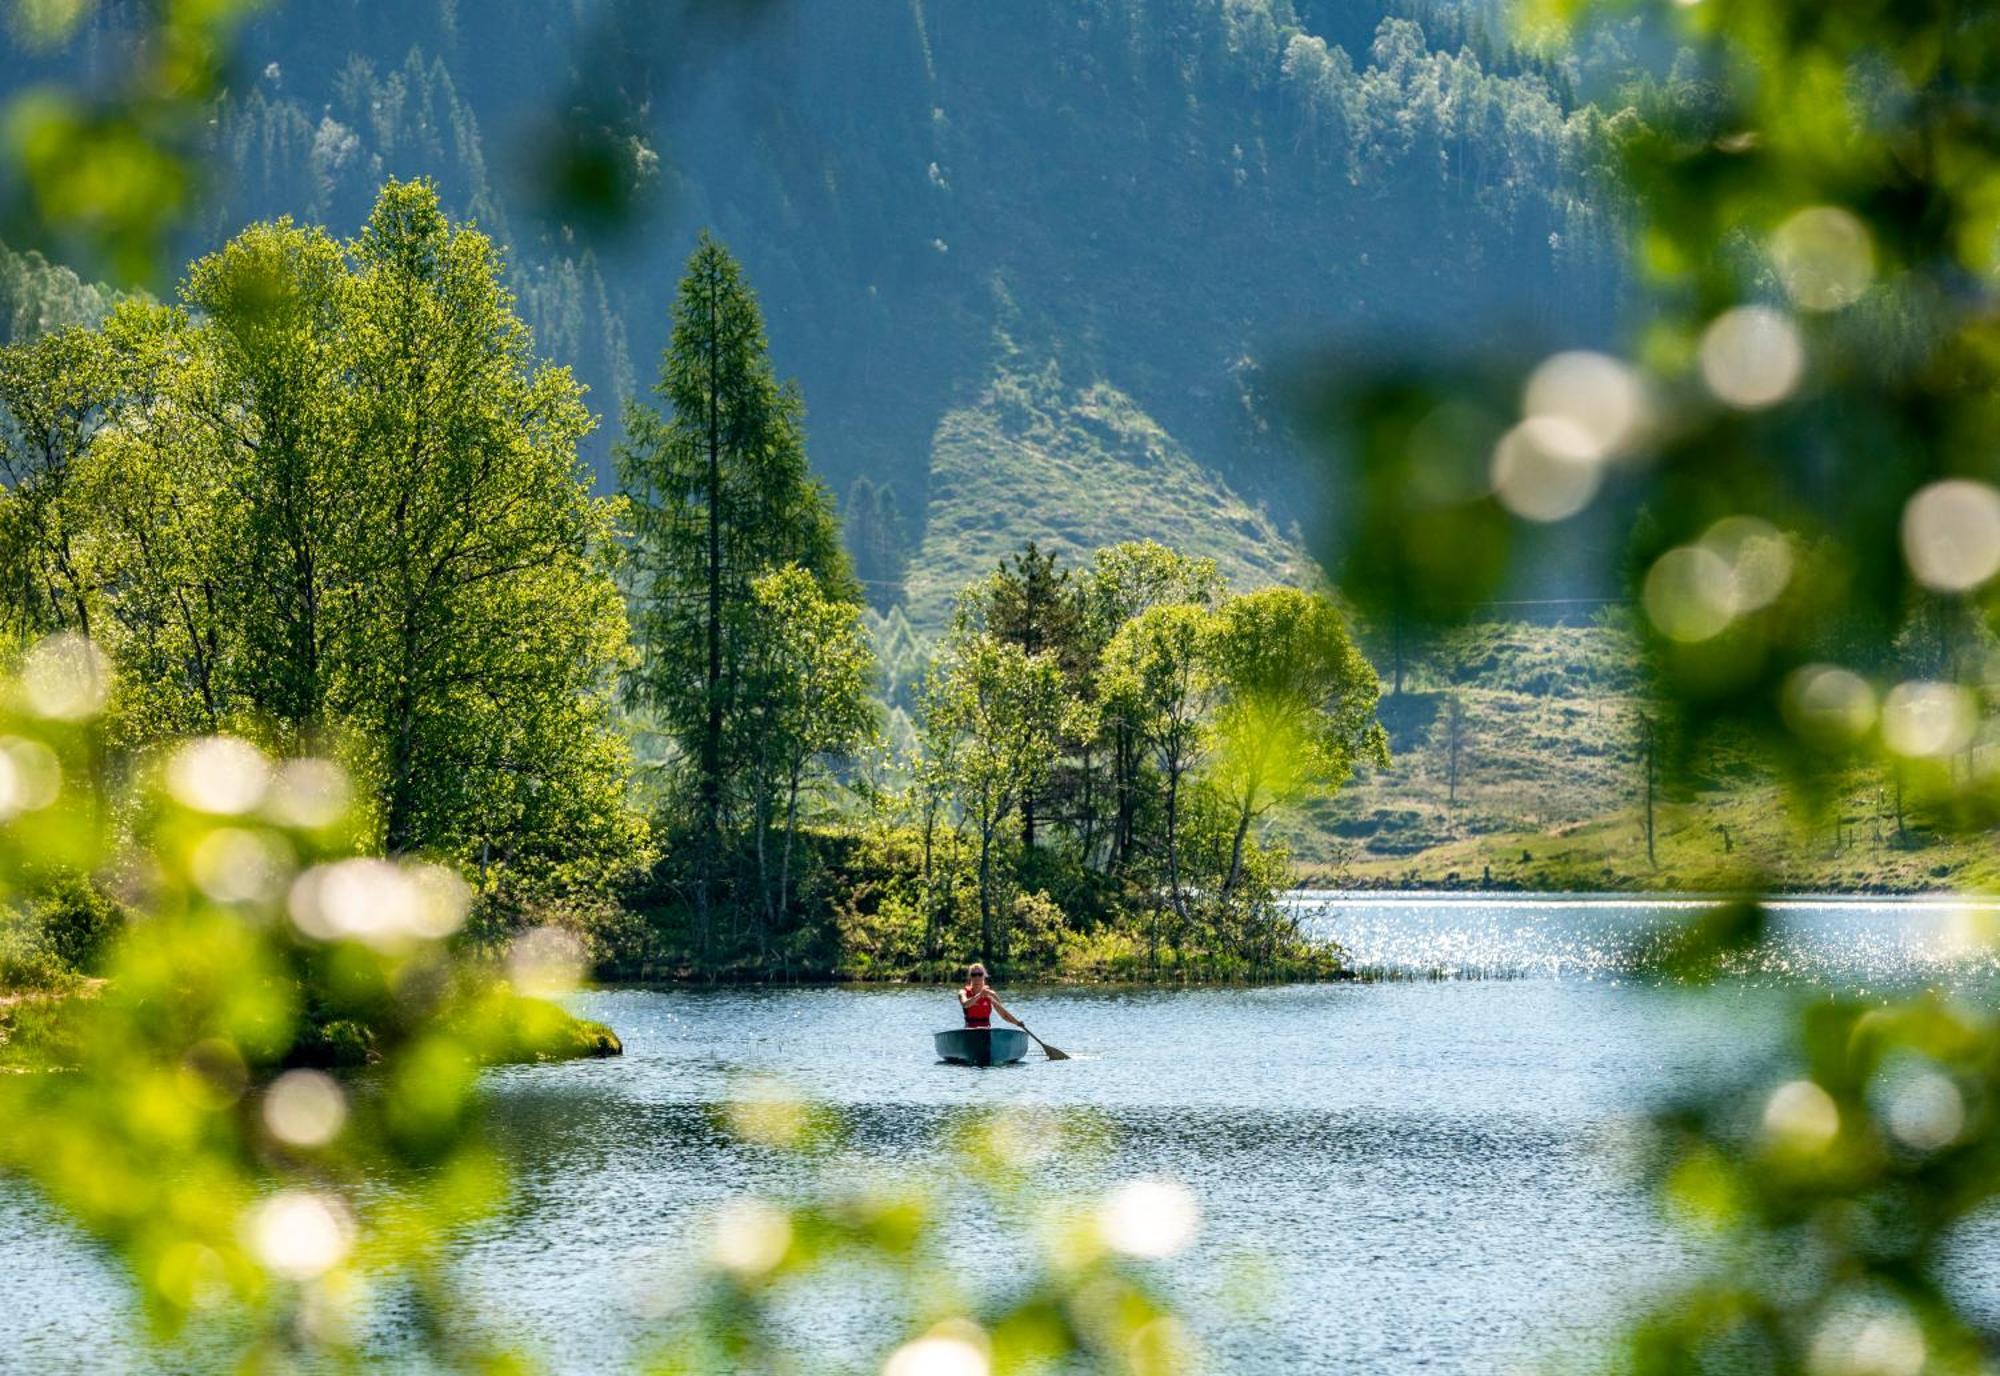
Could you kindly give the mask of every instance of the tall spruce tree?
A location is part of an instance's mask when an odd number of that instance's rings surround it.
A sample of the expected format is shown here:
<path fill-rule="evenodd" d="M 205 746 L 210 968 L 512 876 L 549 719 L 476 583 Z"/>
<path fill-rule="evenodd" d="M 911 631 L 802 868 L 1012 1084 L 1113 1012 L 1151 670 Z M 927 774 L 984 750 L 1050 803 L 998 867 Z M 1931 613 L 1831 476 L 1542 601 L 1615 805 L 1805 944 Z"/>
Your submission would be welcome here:
<path fill-rule="evenodd" d="M 758 303 L 734 258 L 706 232 L 691 255 L 673 306 L 671 335 L 654 391 L 660 405 L 632 404 L 626 416 L 627 438 L 616 453 L 621 485 L 632 506 L 636 626 L 642 651 L 635 692 L 694 766 L 695 806 L 690 839 L 694 847 L 696 944 L 705 953 L 722 845 L 731 825 L 731 791 L 745 764 L 743 665 L 755 626 L 754 583 L 762 575 L 792 563 L 809 572 L 833 600 L 859 600 L 828 495 L 808 471 L 799 392 L 774 376 Z"/>

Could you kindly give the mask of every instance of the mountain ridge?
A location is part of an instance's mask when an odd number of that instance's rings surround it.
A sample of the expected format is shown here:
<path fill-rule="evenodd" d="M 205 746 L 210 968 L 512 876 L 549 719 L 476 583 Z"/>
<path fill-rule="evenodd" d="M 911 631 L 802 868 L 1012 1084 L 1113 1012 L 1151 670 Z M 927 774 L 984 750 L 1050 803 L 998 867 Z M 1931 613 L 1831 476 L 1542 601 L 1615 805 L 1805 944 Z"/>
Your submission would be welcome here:
<path fill-rule="evenodd" d="M 545 352 L 575 367 L 607 421 L 587 449 L 603 479 L 622 402 L 650 380 L 682 258 L 704 225 L 728 242 L 761 295 L 778 370 L 803 386 L 814 465 L 838 493 L 865 477 L 921 510 L 938 421 L 984 389 L 996 323 L 1079 382 L 1108 379 L 1247 500 L 1296 505 L 1317 493 L 1315 467 L 1271 385 L 1292 352 L 1335 331 L 1351 338 L 1423 328 L 1511 328 L 1570 344 L 1607 338 L 1623 285 L 1613 233 L 1590 188 L 1609 151 L 1602 114 L 1570 96 L 1571 80 L 1492 41 L 1481 4 L 1299 5 L 1290 0 L 1050 0 L 1006 7 L 761 5 L 740 25 L 702 20 L 704 8 L 603 1 L 548 9 L 417 0 L 390 13 L 355 0 L 276 7 L 248 23 L 232 91 L 215 115 L 210 149 L 230 175 L 180 254 L 206 252 L 249 220 L 289 214 L 351 233 L 383 177 L 435 176 L 454 216 L 475 219 L 505 244 L 513 289 Z M 604 136 L 635 171 L 644 219 L 619 232 L 551 212 L 529 175 L 555 139 L 575 131 Z M 55 58 L 7 50 L 0 88 L 109 60 L 124 39 L 113 7 L 99 7 L 77 51 Z"/>

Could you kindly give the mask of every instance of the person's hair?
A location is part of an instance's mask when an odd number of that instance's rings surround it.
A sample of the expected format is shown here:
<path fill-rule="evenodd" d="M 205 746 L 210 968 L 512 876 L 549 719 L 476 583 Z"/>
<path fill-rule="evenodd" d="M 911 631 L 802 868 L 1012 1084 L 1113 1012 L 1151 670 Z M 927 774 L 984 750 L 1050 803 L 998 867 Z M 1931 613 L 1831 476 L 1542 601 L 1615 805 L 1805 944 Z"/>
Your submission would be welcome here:
<path fill-rule="evenodd" d="M 967 976 L 968 981 L 973 975 L 985 976 L 987 972 L 983 964 L 976 962 L 968 967 Z"/>

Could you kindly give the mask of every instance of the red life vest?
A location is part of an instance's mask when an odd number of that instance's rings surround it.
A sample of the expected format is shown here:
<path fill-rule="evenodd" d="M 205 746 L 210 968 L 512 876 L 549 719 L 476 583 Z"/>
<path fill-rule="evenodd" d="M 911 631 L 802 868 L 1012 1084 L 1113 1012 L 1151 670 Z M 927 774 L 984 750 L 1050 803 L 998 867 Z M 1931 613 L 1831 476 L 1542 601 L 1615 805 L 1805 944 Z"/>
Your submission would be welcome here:
<path fill-rule="evenodd" d="M 977 997 L 963 1003 L 963 1009 L 966 1025 L 972 1027 L 989 1027 L 992 1011 L 991 995 L 983 989 Z"/>

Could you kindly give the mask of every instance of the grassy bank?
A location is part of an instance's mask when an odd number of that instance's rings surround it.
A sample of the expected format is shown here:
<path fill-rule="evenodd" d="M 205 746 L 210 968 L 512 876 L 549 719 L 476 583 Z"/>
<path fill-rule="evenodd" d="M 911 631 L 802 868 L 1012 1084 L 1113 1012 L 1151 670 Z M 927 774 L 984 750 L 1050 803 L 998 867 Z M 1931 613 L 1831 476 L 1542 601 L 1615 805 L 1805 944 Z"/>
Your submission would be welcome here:
<path fill-rule="evenodd" d="M 1727 892 L 1749 885 L 1784 892 L 1913 894 L 1947 890 L 1990 893 L 2000 889 L 2000 858 L 1987 835 L 1947 835 L 1931 830 L 1920 816 L 1906 814 L 1900 826 L 1892 810 L 1877 807 L 1873 796 L 1858 796 L 1818 819 L 1793 816 L 1774 785 L 1748 785 L 1704 792 L 1689 801 L 1659 804 L 1654 811 L 1652 852 L 1649 858 L 1643 808 L 1621 808 L 1595 818 L 1545 828 L 1513 827 L 1451 837 L 1403 854 L 1357 854 L 1301 869 L 1305 886 L 1401 889 L 1474 888 L 1544 892 L 1588 891 Z"/>
<path fill-rule="evenodd" d="M 67 993 L 29 992 L 0 994 L 0 1074 L 74 1064 L 79 1050 L 75 1040 L 76 1012 L 79 1002 L 92 996 L 87 990 Z"/>
<path fill-rule="evenodd" d="M 105 986 L 102 980 L 88 980 L 61 991 L 0 992 L 0 1073 L 70 1067 L 77 1063 L 82 1050 L 81 1037 L 88 1033 L 90 1006 Z M 487 1065 L 547 1063 L 622 1055 L 622 1043 L 614 1031 L 602 1023 L 577 1017 L 551 1003 L 535 1001 L 503 1025 L 483 1027 L 477 1041 Z M 317 1026 L 300 1038 L 291 1063 L 338 1069 L 362 1068 L 373 1062 L 372 1039 L 365 1027 L 334 1023 Z"/>

